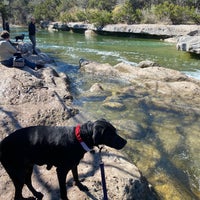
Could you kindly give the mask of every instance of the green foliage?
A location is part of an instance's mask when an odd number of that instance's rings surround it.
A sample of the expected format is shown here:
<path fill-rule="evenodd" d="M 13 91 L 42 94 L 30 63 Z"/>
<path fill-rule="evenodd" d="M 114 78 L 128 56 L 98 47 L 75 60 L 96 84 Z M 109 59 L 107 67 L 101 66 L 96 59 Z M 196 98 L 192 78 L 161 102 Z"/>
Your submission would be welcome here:
<path fill-rule="evenodd" d="M 83 9 L 77 8 L 72 8 L 71 10 L 66 12 L 62 12 L 60 15 L 60 20 L 67 23 L 68 22 L 84 21 L 87 21 L 87 17 L 86 13 Z"/>
<path fill-rule="evenodd" d="M 59 4 L 62 2 L 59 0 L 45 0 L 41 2 L 36 5 L 34 9 L 34 14 L 35 18 L 39 20 L 43 19 L 48 20 L 53 20 L 58 19 L 59 14 L 57 10 L 59 6 Z"/>
<path fill-rule="evenodd" d="M 160 22 L 176 24 L 196 23 L 199 24 L 200 22 L 200 16 L 198 11 L 200 8 L 200 0 L 187 0 L 189 1 L 181 0 L 172 0 L 168 1 L 162 0 L 153 0 L 149 1 L 141 0 L 94 0 L 31 0 L 33 1 L 25 0 L 8 0 L 10 4 L 5 7 L 4 3 L 3 5 L 4 0 L 0 0 L 0 13 L 2 20 L 9 19 L 10 22 L 16 24 L 26 24 L 30 16 L 34 16 L 38 22 L 41 20 L 57 21 L 57 20 L 65 22 L 76 21 L 86 21 L 90 23 L 94 23 L 98 26 L 103 26 L 110 23 L 127 23 L 129 24 L 145 22 L 160 23 Z"/>
<path fill-rule="evenodd" d="M 5 5 L 4 1 L 1 1 L 0 4 L 0 12 L 2 20 L 2 26 L 4 30 L 5 28 L 5 23 L 9 16 L 10 10 L 8 5 Z"/>
<path fill-rule="evenodd" d="M 108 0 L 110 1 L 106 0 L 98 0 L 100 1 L 94 0 L 88 0 L 88 8 L 91 9 L 95 9 L 102 10 L 111 11 L 113 9 L 117 2 L 117 0 Z"/>
<path fill-rule="evenodd" d="M 200 14 L 195 12 L 194 11 L 191 15 L 191 17 L 195 24 L 200 24 Z"/>
<path fill-rule="evenodd" d="M 9 6 L 4 4 L 4 1 L 1 1 L 0 4 L 0 13 L 3 19 L 4 18 L 8 18 L 9 14 Z"/>
<path fill-rule="evenodd" d="M 87 11 L 87 18 L 89 22 L 89 23 L 93 23 L 96 27 L 101 27 L 106 25 L 107 24 L 112 23 L 112 17 L 111 13 L 105 10 L 101 10 L 101 11 L 97 9 L 90 9 L 88 10 Z"/>
<path fill-rule="evenodd" d="M 112 17 L 111 13 L 105 10 L 91 9 L 84 10 L 79 8 L 74 8 L 69 11 L 61 13 L 60 18 L 63 22 L 70 22 L 83 21 L 89 23 L 93 23 L 96 27 L 103 26 L 111 22 L 112 22 Z"/>
<path fill-rule="evenodd" d="M 140 22 L 142 17 L 142 13 L 140 9 L 133 10 L 135 9 L 132 7 L 130 2 L 126 2 L 124 5 L 120 5 L 116 6 L 112 13 L 112 18 L 115 24 L 116 23 L 127 23 L 129 24 L 138 23 Z"/>
<path fill-rule="evenodd" d="M 162 4 L 160 4 L 155 7 L 155 13 L 160 19 L 162 21 L 167 18 L 171 20 L 172 24 L 178 24 L 187 23 L 193 21 L 194 21 L 194 19 L 198 20 L 199 17 L 198 14 L 196 14 L 194 7 L 185 6 L 181 6 L 171 3 L 170 3 L 167 1 L 166 1 Z"/>

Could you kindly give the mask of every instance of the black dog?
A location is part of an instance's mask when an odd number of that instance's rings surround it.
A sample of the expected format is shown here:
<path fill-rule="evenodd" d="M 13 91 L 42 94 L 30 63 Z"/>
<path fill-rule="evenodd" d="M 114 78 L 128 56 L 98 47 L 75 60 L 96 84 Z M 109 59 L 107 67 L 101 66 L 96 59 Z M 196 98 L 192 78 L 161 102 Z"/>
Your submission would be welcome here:
<path fill-rule="evenodd" d="M 26 34 L 20 34 L 22 35 L 15 36 L 16 42 L 18 42 L 18 40 L 22 40 L 23 42 L 25 35 Z"/>
<path fill-rule="evenodd" d="M 104 119 L 101 119 L 94 122 L 89 122 L 73 127 L 61 127 L 39 126 L 29 127 L 20 129 L 11 134 L 0 143 L 0 160 L 13 182 L 15 187 L 15 200 L 23 200 L 22 191 L 24 184 L 26 184 L 30 190 L 37 199 L 42 199 L 44 195 L 34 189 L 31 182 L 31 177 L 34 164 L 39 165 L 47 164 L 47 169 L 49 169 L 53 166 L 57 167 L 57 175 L 59 183 L 61 199 L 63 200 L 67 200 L 66 181 L 66 176 L 71 169 L 75 184 L 81 190 L 87 191 L 89 189 L 79 181 L 77 167 L 80 161 L 86 152 L 91 150 L 95 146 L 103 144 L 116 149 L 122 149 L 127 141 L 118 135 L 115 128 L 108 122 Z"/>

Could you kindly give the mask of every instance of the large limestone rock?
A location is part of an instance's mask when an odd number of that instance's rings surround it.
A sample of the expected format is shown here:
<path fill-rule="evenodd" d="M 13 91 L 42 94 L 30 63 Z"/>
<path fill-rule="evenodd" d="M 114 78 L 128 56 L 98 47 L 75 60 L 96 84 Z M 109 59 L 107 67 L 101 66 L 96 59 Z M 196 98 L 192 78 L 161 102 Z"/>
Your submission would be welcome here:
<path fill-rule="evenodd" d="M 173 25 L 155 24 L 135 24 L 131 25 L 123 24 L 115 24 L 117 25 L 110 24 L 112 25 L 107 25 L 102 29 L 103 31 L 114 32 L 135 33 L 133 34 L 143 34 L 155 36 L 161 36 L 170 37 L 179 35 L 184 35 L 196 29 L 198 29 L 198 26 L 196 25 L 188 25 L 190 26 L 184 25 Z"/>
<path fill-rule="evenodd" d="M 27 67 L 22 69 L 14 68 L 10 68 L 0 65 L 0 139 L 1 140 L 15 130 L 22 127 L 34 125 L 75 125 L 68 120 L 76 118 L 76 123 L 85 120 L 83 114 L 80 121 L 76 116 L 78 110 L 73 107 L 72 102 L 73 99 L 69 90 L 69 78 L 64 74 L 59 74 L 49 66 L 45 68 L 35 71 Z M 104 148 L 102 154 L 102 158 L 105 164 L 105 171 L 108 195 L 109 199 L 121 200 L 129 199 L 144 200 L 148 199 L 156 200 L 158 198 L 152 187 L 133 164 L 129 163 L 123 155 L 108 148 Z M 70 199 L 102 199 L 103 194 L 102 190 L 101 179 L 99 168 L 99 158 L 98 154 L 91 154 L 87 153 L 84 159 L 79 166 L 80 178 L 84 179 L 84 184 L 86 184 L 90 190 L 88 193 L 81 192 L 76 187 L 72 187 L 72 178 L 70 172 L 67 181 L 69 191 L 68 195 Z M 45 166 L 40 167 L 36 166 L 34 170 L 33 180 L 33 184 L 37 190 L 45 194 L 44 200 L 59 199 L 59 190 L 55 167 L 48 171 Z M 0 188 L 0 199 L 12 199 L 14 194 L 14 188 L 10 179 L 0 163 L 0 177 L 1 181 Z M 25 186 L 23 193 L 25 197 L 32 196 Z M 90 92 L 101 91 L 101 87 L 95 86 Z"/>
<path fill-rule="evenodd" d="M 118 34 L 122 33 L 133 34 L 146 35 L 153 36 L 157 36 L 161 38 L 163 37 L 165 38 L 177 36 L 182 36 L 199 29 L 198 25 L 175 25 L 155 24 L 134 24 L 130 25 L 126 24 L 109 24 L 102 27 L 96 27 L 92 24 L 87 24 L 80 22 L 75 22 L 73 23 L 68 23 L 69 28 L 73 30 L 90 30 L 114 34 L 118 33 Z"/>
<path fill-rule="evenodd" d="M 0 97 L 1 111 L 0 122 L 1 124 L 0 129 L 2 134 L 1 138 L 12 131 L 18 128 L 30 125 L 45 125 L 43 124 L 53 125 L 64 124 L 66 120 L 77 113 L 77 110 L 71 107 L 71 103 L 72 97 L 68 89 L 69 85 L 68 77 L 62 74 L 60 75 L 55 72 L 52 68 L 44 68 L 38 71 L 34 71 L 28 67 L 24 67 L 24 69 L 10 68 L 0 65 Z"/>
<path fill-rule="evenodd" d="M 187 35 L 188 36 L 183 36 L 178 39 L 176 46 L 178 50 L 184 51 L 197 54 L 200 54 L 200 37 L 199 35 L 195 36 L 191 36 Z"/>

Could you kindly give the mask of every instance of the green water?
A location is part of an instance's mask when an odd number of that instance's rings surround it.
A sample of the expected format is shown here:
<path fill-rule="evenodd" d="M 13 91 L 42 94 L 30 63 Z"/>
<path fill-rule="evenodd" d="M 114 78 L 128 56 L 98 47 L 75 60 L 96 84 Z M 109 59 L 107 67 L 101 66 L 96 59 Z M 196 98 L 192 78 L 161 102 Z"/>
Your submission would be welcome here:
<path fill-rule="evenodd" d="M 75 106 L 79 107 L 83 113 L 87 113 L 93 118 L 103 117 L 115 123 L 120 131 L 127 139 L 128 143 L 124 151 L 130 161 L 135 163 L 152 184 L 163 200 L 187 200 L 200 199 L 200 136 L 199 132 L 200 128 L 200 118 L 194 115 L 184 115 L 180 113 L 148 107 L 145 103 L 138 104 L 133 97 L 129 96 L 119 97 L 116 95 L 123 87 L 127 86 L 127 82 L 99 78 L 99 79 L 81 74 L 78 70 L 78 63 L 80 58 L 92 60 L 102 63 L 109 63 L 113 65 L 122 62 L 134 64 L 144 60 L 149 60 L 154 61 L 165 67 L 175 69 L 183 72 L 196 78 L 200 79 L 200 60 L 192 57 L 188 54 L 184 52 L 177 51 L 174 44 L 170 44 L 157 40 L 130 38 L 107 37 L 103 36 L 86 37 L 82 34 L 75 34 L 68 32 L 57 32 L 51 33 L 44 31 L 39 31 L 37 37 L 38 47 L 43 51 L 54 57 L 57 63 L 57 70 L 67 73 L 70 77 L 72 81 L 71 89 L 75 98 L 74 102 Z M 109 92 L 116 101 L 122 103 L 126 109 L 122 111 L 110 110 L 102 106 L 102 98 L 98 99 L 94 98 L 85 98 L 84 94 L 91 86 L 94 82 L 99 82 L 103 84 L 105 90 Z M 135 123 L 140 125 L 144 134 L 135 135 L 132 130 Z M 24 29 L 18 29 L 13 30 L 13 36 L 23 32 L 27 34 Z M 27 36 L 25 41 L 29 41 Z"/>

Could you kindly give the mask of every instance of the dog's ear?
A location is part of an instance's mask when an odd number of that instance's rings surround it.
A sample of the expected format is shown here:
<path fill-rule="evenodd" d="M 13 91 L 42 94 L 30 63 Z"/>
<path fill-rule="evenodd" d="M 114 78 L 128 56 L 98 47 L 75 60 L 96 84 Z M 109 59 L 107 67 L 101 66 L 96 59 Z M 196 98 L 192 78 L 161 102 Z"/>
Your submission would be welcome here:
<path fill-rule="evenodd" d="M 93 138 L 94 145 L 97 145 L 102 144 L 102 138 L 105 127 L 98 124 L 96 126 L 94 123 L 93 130 L 93 134 L 92 138 Z"/>
<path fill-rule="evenodd" d="M 103 136 L 104 132 L 108 125 L 109 124 L 108 121 L 102 118 L 98 120 L 93 123 L 93 138 L 92 136 L 94 144 L 94 145 L 98 145 L 103 143 Z"/>

